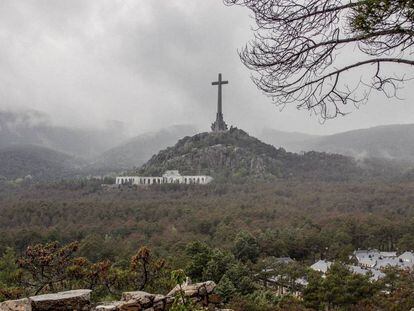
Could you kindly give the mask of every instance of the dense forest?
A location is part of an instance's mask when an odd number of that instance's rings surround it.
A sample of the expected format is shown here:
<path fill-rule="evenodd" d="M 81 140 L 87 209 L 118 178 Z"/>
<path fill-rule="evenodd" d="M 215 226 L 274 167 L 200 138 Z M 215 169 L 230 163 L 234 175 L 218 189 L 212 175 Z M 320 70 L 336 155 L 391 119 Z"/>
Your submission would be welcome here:
<path fill-rule="evenodd" d="M 351 274 L 340 264 L 330 272 L 332 277 L 321 279 L 306 268 L 320 258 L 347 263 L 353 250 L 373 248 L 401 252 L 414 249 L 414 183 L 356 182 L 314 182 L 278 181 L 242 184 L 224 184 L 214 183 L 207 186 L 157 185 L 146 188 L 125 187 L 118 189 L 101 186 L 101 181 L 79 180 L 45 184 L 3 184 L 0 189 L 0 265 L 5 272 L 0 275 L 0 296 L 4 299 L 60 288 L 89 287 L 98 288 L 95 299 L 119 294 L 121 290 L 139 287 L 148 290 L 166 291 L 172 285 L 168 276 L 171 270 L 182 269 L 194 280 L 212 279 L 217 282 L 227 303 L 236 310 L 270 310 L 287 309 L 289 304 L 295 311 L 299 308 L 321 309 L 327 306 L 348 309 L 358 306 L 380 303 L 384 306 L 396 297 L 392 294 L 383 297 L 383 284 L 372 283 L 366 278 Z M 260 282 L 260 275 L 264 268 L 275 265 L 274 258 L 289 256 L 295 260 L 292 267 L 277 268 L 287 275 L 306 276 L 310 283 L 301 298 L 277 296 Z M 59 261 L 58 256 L 67 252 L 68 260 L 64 276 L 65 282 L 53 285 L 43 284 L 30 272 L 36 264 L 36 254 L 48 254 L 51 264 Z M 139 260 L 146 257 L 141 254 L 150 254 L 151 279 L 142 286 Z M 396 285 L 402 302 L 400 310 L 412 305 L 412 285 L 403 286 L 405 293 Z M 327 288 L 349 286 L 349 295 L 355 296 L 344 301 L 327 293 Z M 414 275 L 390 271 L 388 278 L 399 279 L 392 284 L 409 284 Z M 93 284 L 88 283 L 91 274 L 97 277 Z M 339 280 L 348 284 L 329 284 Z"/>

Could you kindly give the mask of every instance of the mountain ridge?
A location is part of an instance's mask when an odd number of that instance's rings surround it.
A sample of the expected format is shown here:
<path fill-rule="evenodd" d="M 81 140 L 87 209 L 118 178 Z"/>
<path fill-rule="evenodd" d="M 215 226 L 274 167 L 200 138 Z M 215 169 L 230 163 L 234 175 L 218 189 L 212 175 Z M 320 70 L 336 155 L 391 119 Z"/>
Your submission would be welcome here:
<path fill-rule="evenodd" d="M 126 138 L 122 131 L 114 125 L 104 129 L 86 129 L 66 127 L 53 125 L 48 116 L 45 114 L 35 110 L 31 110 L 22 112 L 10 111 L 0 111 L 0 150 L 10 146 L 25 145 L 36 145 L 54 150 L 81 158 L 89 159 L 97 156 L 114 145 L 114 142 L 122 141 Z"/>
<path fill-rule="evenodd" d="M 136 172 L 145 175 L 154 176 L 162 174 L 165 170 L 178 169 L 184 174 L 208 174 L 220 180 L 228 179 L 259 178 L 279 178 L 283 179 L 292 178 L 316 179 L 336 181 L 340 181 L 362 176 L 363 171 L 352 158 L 336 154 L 309 152 L 302 155 L 288 152 L 282 148 L 277 148 L 249 135 L 245 131 L 233 127 L 229 131 L 216 133 L 202 133 L 192 136 L 184 137 L 173 146 L 165 149 L 155 155 Z"/>
<path fill-rule="evenodd" d="M 134 167 L 138 167 L 145 163 L 149 158 L 160 150 L 172 145 L 182 137 L 196 132 L 195 126 L 190 125 L 177 125 L 165 128 L 158 131 L 149 132 L 138 135 L 131 138 L 102 153 L 102 154 L 93 160 L 89 166 L 91 168 L 99 170 L 123 170 L 130 169 Z"/>
<path fill-rule="evenodd" d="M 392 160 L 405 161 L 414 163 L 414 124 L 395 124 L 393 125 L 385 125 L 362 129 L 358 129 L 324 136 L 310 135 L 302 133 L 296 133 L 294 138 L 290 137 L 292 133 L 269 129 L 263 130 L 259 137 L 268 143 L 278 146 L 282 143 L 287 150 L 294 152 L 310 151 L 311 150 L 323 152 L 338 153 L 354 157 L 358 159 L 369 158 L 383 158 Z"/>
<path fill-rule="evenodd" d="M 80 170 L 83 164 L 80 160 L 70 155 L 66 154 L 44 147 L 36 145 L 18 145 L 14 146 L 8 146 L 0 150 L 0 173 L 1 179 L 12 180 L 27 177 L 35 181 L 49 181 L 58 180 L 66 178 L 72 178 L 81 172 Z"/>

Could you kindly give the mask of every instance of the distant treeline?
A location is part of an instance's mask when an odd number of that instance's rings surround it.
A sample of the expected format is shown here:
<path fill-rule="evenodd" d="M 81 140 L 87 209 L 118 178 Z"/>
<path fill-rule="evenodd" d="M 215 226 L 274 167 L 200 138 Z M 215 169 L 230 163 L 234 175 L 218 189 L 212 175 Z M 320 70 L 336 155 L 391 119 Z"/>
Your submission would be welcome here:
<path fill-rule="evenodd" d="M 264 290 L 256 277 L 265 262 L 274 257 L 291 256 L 301 268 L 293 269 L 305 273 L 306 267 L 320 258 L 347 262 L 353 249 L 372 248 L 401 252 L 414 249 L 414 183 L 302 182 L 293 181 L 243 184 L 213 184 L 205 186 L 171 185 L 157 185 L 146 188 L 125 187 L 118 189 L 104 189 L 97 180 L 42 184 L 3 185 L 0 189 L 0 256 L 26 257 L 28 246 L 58 241 L 62 245 L 78 240 L 74 257 L 84 258 L 84 273 L 94 273 L 87 269 L 98 268 L 95 264 L 102 263 L 104 269 L 120 268 L 118 272 L 129 271 L 132 257 L 144 245 L 150 249 L 153 258 L 162 259 L 167 263 L 166 273 L 172 269 L 183 268 L 189 276 L 197 280 L 211 278 L 220 283 L 236 310 L 254 310 L 255 298 L 270 306 L 259 310 L 278 310 L 281 300 L 260 291 Z M 166 289 L 170 284 L 166 279 L 157 281 L 150 286 Z M 124 287 L 113 289 L 115 294 L 122 289 L 133 287 L 129 278 L 122 280 Z M 371 299 L 379 292 L 372 287 L 364 298 Z M 98 293 L 101 297 L 112 294 L 102 288 Z M 361 299 L 353 297 L 352 306 L 361 303 Z M 327 284 L 318 283 L 318 291 L 323 291 Z M 305 306 L 318 309 L 314 300 Z M 346 274 L 340 266 L 335 273 Z M 223 262 L 229 263 L 224 270 L 220 268 Z M 349 279 L 351 283 L 366 281 Z M 303 302 L 296 302 L 304 308 Z"/>
<path fill-rule="evenodd" d="M 113 259 L 120 255 L 131 253 L 140 245 L 155 247 L 163 254 L 175 254 L 185 244 L 194 240 L 207 241 L 212 246 L 229 248 L 237 232 L 243 230 L 253 233 L 260 246 L 260 253 L 273 256 L 290 256 L 299 260 L 312 260 L 316 258 L 344 258 L 349 251 L 360 248 L 377 248 L 383 250 L 414 250 L 414 183 L 355 183 L 281 182 L 249 184 L 213 184 L 206 186 L 163 185 L 140 189 L 128 188 L 105 190 L 100 185 L 100 181 L 79 181 L 39 185 L 3 186 L 0 191 L 0 253 L 8 246 L 22 252 L 27 245 L 57 240 L 64 243 L 76 240 L 97 244 L 92 260 L 102 258 L 100 252 Z"/>

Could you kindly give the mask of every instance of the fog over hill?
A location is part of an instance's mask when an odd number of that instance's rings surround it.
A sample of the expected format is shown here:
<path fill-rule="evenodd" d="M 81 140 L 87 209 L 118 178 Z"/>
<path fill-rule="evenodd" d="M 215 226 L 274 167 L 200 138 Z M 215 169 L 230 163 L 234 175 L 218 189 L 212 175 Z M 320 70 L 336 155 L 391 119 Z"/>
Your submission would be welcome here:
<path fill-rule="evenodd" d="M 124 131 L 122 122 L 112 121 L 107 123 L 107 128 L 83 129 L 55 126 L 47 114 L 33 110 L 27 111 L 0 111 L 0 163 L 1 169 L 0 174 L 7 179 L 23 178 L 28 175 L 32 176 L 34 180 L 46 180 L 77 176 L 98 175 L 110 173 L 116 173 L 124 170 L 142 165 L 154 154 L 160 150 L 175 144 L 182 137 L 195 134 L 197 131 L 195 127 L 190 125 L 178 125 L 151 132 L 140 134 L 131 138 Z"/>
<path fill-rule="evenodd" d="M 115 173 L 115 174 L 141 166 L 161 150 L 173 146 L 184 137 L 193 135 L 197 133 L 197 127 L 190 125 L 177 125 L 128 137 L 121 122 L 111 121 L 106 128 L 97 129 L 77 129 L 59 126 L 55 126 L 46 114 L 32 110 L 21 112 L 0 111 L 0 164 L 3 168 L 1 174 L 8 178 L 21 178 L 27 175 L 32 175 L 38 179 L 50 178 L 54 173 L 57 177 L 66 176 Z M 406 169 L 411 169 L 414 162 L 414 125 L 391 125 L 351 131 L 327 136 L 319 136 L 300 133 L 292 133 L 269 129 L 265 129 L 258 135 L 259 139 L 276 147 L 281 147 L 291 152 L 316 151 L 341 154 L 361 159 L 377 158 L 384 161 L 393 160 L 401 167 L 402 162 Z M 387 166 L 386 162 L 381 162 L 381 167 Z"/>
<path fill-rule="evenodd" d="M 51 149 L 85 159 L 93 158 L 122 141 L 126 139 L 121 122 L 112 121 L 108 122 L 107 127 L 103 129 L 97 129 L 73 128 L 58 126 L 54 125 L 48 115 L 38 111 L 32 110 L 24 111 L 0 111 L 0 149 L 7 147 L 19 145 L 36 145 Z"/>
<path fill-rule="evenodd" d="M 400 161 L 414 162 L 414 124 L 408 124 L 404 125 L 389 125 L 349 131 L 347 132 L 324 136 L 315 136 L 299 133 L 288 133 L 270 129 L 266 129 L 258 136 L 263 140 L 268 143 L 278 146 L 282 146 L 289 151 L 295 152 L 308 151 L 320 151 L 343 154 L 357 158 L 370 158 L 374 157 Z"/>
<path fill-rule="evenodd" d="M 314 142 L 323 137 L 324 136 L 313 135 L 297 132 L 287 132 L 269 128 L 265 128 L 258 134 L 258 138 L 265 142 L 273 145 L 276 147 L 282 147 L 288 151 L 298 153 L 298 152 L 311 150 L 310 146 Z"/>
<path fill-rule="evenodd" d="M 90 167 L 97 170 L 124 170 L 140 166 L 146 162 L 149 158 L 160 150 L 173 145 L 180 139 L 185 136 L 195 134 L 197 131 L 195 127 L 190 125 L 176 125 L 157 131 L 141 134 L 130 139 L 108 150 L 94 160 Z"/>
<path fill-rule="evenodd" d="M 57 180 L 67 178 L 72 178 L 81 173 L 81 168 L 83 163 L 71 156 L 54 150 L 39 146 L 33 145 L 18 145 L 14 146 L 10 146 L 0 149 L 0 175 L 1 179 L 12 180 L 22 178 L 29 178 L 35 181 L 46 181 Z"/>

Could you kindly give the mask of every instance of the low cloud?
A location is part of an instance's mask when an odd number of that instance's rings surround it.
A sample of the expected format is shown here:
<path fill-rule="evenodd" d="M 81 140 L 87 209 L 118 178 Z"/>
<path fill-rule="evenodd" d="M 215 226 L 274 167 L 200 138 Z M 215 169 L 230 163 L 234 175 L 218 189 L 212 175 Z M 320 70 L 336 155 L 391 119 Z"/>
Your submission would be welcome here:
<path fill-rule="evenodd" d="M 308 112 L 298 112 L 292 107 L 279 112 L 267 97 L 263 96 L 250 81 L 248 71 L 240 62 L 237 52 L 251 37 L 249 12 L 241 7 L 225 7 L 220 0 L 179 0 L 171 1 L 159 0 L 143 1 L 122 0 L 23 1 L 5 0 L 0 2 L 0 89 L 1 99 L 0 108 L 25 108 L 43 111 L 50 115 L 55 123 L 72 126 L 95 127 L 104 126 L 108 120 L 121 120 L 131 132 L 137 133 L 175 124 L 192 123 L 206 130 L 215 117 L 216 89 L 210 85 L 220 71 L 231 82 L 224 90 L 224 107 L 225 119 L 230 123 L 254 132 L 264 127 L 272 127 L 276 129 L 317 133 L 326 133 L 386 123 L 402 123 L 413 122 L 414 105 L 395 101 L 391 104 L 382 97 L 374 97 L 371 103 L 349 116 L 320 125 L 315 117 L 310 118 Z M 404 95 L 413 99 L 412 91 Z"/>

